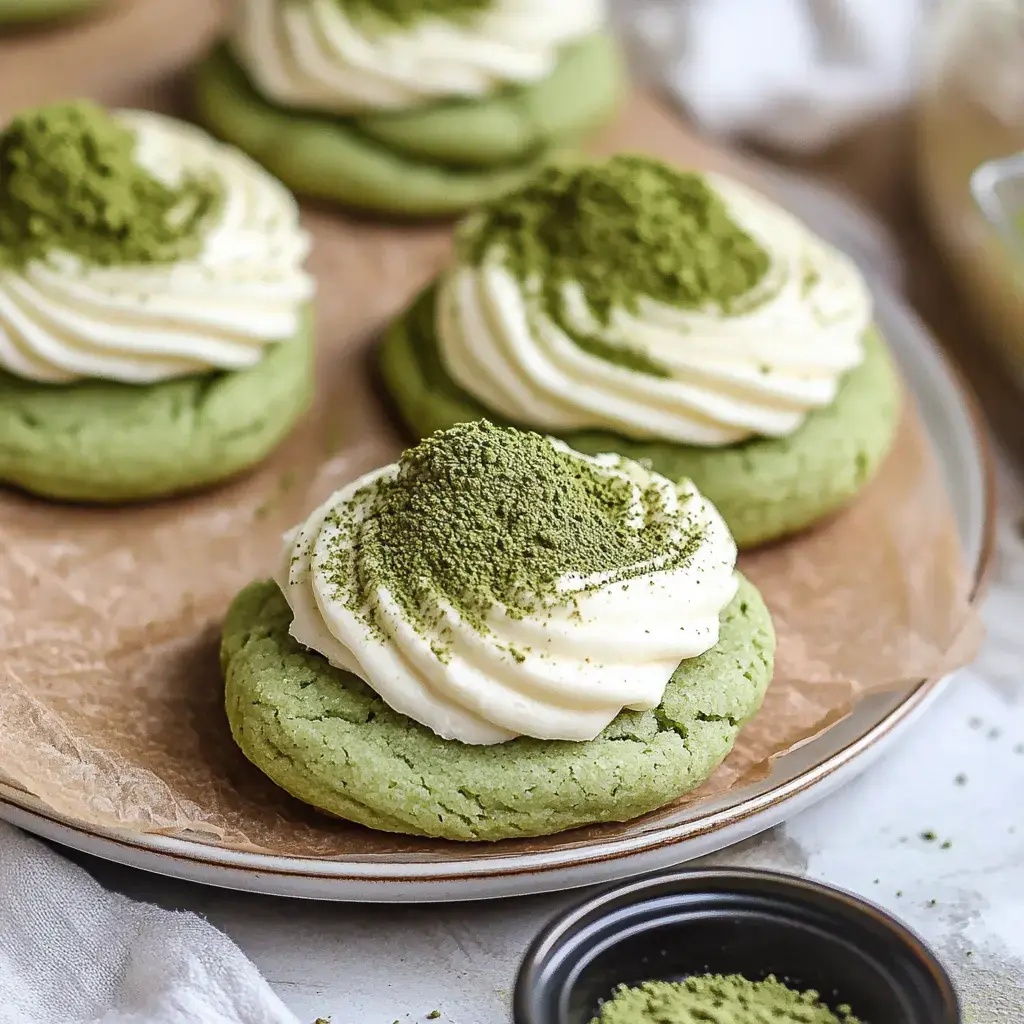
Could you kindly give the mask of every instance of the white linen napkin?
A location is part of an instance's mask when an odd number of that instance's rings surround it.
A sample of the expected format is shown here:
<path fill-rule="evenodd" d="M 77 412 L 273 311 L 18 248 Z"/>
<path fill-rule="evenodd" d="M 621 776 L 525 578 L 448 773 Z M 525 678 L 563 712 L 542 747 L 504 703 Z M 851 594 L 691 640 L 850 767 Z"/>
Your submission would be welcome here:
<path fill-rule="evenodd" d="M 935 0 L 618 0 L 617 15 L 634 28 L 644 51 L 644 59 L 699 123 L 712 133 L 747 138 L 790 151 L 813 151 L 829 144 L 872 116 L 897 107 L 906 101 L 916 85 L 923 21 Z"/>
<path fill-rule="evenodd" d="M 86 871 L 5 822 L 0 822 L 0 1024 L 298 1024 L 297 1018 L 281 1002 L 245 955 L 228 937 L 194 913 L 168 911 L 103 889 Z"/>

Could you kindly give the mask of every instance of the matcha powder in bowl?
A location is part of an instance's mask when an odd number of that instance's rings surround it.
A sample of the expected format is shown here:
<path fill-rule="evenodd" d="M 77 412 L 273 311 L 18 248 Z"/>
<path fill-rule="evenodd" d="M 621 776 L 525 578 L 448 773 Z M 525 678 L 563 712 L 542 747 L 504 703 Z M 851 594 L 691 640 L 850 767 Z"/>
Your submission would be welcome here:
<path fill-rule="evenodd" d="M 605 1002 L 591 1024 L 866 1024 L 853 1016 L 850 1007 L 840 1006 L 834 1011 L 820 1001 L 819 994 L 813 990 L 802 992 L 790 988 L 771 975 L 759 983 L 738 975 L 705 975 L 692 977 L 680 982 L 652 981 L 633 987 L 619 986 L 612 999 Z"/>

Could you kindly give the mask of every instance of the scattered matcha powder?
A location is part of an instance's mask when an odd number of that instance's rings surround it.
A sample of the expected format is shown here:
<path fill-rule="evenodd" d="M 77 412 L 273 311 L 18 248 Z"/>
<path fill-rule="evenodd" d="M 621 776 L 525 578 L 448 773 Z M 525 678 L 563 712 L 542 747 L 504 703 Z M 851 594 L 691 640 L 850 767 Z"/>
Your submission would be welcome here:
<path fill-rule="evenodd" d="M 580 346 L 594 356 L 655 376 L 669 376 L 669 371 L 641 351 L 594 337 L 568 311 L 564 291 L 566 284 L 578 284 L 594 319 L 606 327 L 616 307 L 635 312 L 642 296 L 667 305 L 689 309 L 713 306 L 730 315 L 747 305 L 770 268 L 770 255 L 731 218 L 724 201 L 701 174 L 677 170 L 649 156 L 619 155 L 597 164 L 549 166 L 521 189 L 490 204 L 462 224 L 458 236 L 460 257 L 474 266 L 499 257 L 512 275 L 526 286 L 540 288 L 535 297 L 540 308 Z"/>
<path fill-rule="evenodd" d="M 927 842 L 932 842 L 936 841 L 937 837 L 936 833 L 931 830 L 926 830 L 921 833 L 920 836 L 921 839 Z"/>
<path fill-rule="evenodd" d="M 439 1018 L 441 1014 L 439 1010 L 436 1009 L 427 1014 L 427 1019 L 432 1020 Z"/>
<path fill-rule="evenodd" d="M 739 975 L 706 975 L 689 978 L 682 982 L 648 982 L 636 987 L 619 986 L 612 999 L 605 1002 L 590 1024 L 730 1024 L 761 1024 L 770 1020 L 775 1024 L 861 1024 L 849 1006 L 842 1005 L 833 1010 L 821 1002 L 818 993 L 812 990 L 804 992 L 793 990 L 772 976 L 760 982 L 752 982 Z"/>
<path fill-rule="evenodd" d="M 940 845 L 940 849 L 944 850 L 948 850 L 952 847 L 952 843 L 950 840 L 946 840 Z"/>
<path fill-rule="evenodd" d="M 434 434 L 402 455 L 394 478 L 380 478 L 356 494 L 350 504 L 327 519 L 338 527 L 347 548 L 324 566 L 338 598 L 358 614 L 370 613 L 372 594 L 384 584 L 410 621 L 424 633 L 438 629 L 440 618 L 432 618 L 439 594 L 453 605 L 471 627 L 486 633 L 486 615 L 499 602 L 515 617 L 575 606 L 576 594 L 558 591 L 559 581 L 568 574 L 602 574 L 600 585 L 628 580 L 644 572 L 678 567 L 688 560 L 702 541 L 701 528 L 683 529 L 685 518 L 663 515 L 663 494 L 654 484 L 640 492 L 639 516 L 632 483 L 558 448 L 538 434 L 507 429 L 480 420 Z M 447 650 L 443 642 L 434 644 L 434 654 L 443 661 Z"/>
<path fill-rule="evenodd" d="M 359 21 L 375 23 L 384 27 L 407 28 L 427 18 L 441 18 L 451 21 L 462 22 L 476 18 L 494 6 L 494 0 L 334 0 L 344 12 L 354 19 Z"/>
<path fill-rule="evenodd" d="M 202 246 L 202 225 L 220 208 L 224 185 L 216 177 L 187 177 L 175 188 L 158 180 L 135 161 L 135 134 L 107 111 L 85 100 L 38 107 L 16 116 L 0 134 L 0 267 L 19 267 L 57 251 L 69 252 L 90 266 L 165 263 L 196 255 Z"/>

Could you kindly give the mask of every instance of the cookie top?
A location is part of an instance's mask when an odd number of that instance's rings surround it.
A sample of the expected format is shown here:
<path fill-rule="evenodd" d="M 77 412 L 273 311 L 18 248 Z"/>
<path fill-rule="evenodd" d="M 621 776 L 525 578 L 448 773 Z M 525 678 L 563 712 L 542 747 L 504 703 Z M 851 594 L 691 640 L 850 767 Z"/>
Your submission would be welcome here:
<path fill-rule="evenodd" d="M 289 192 L 251 159 L 188 124 L 146 111 L 107 111 L 86 100 L 38 107 L 15 116 L 0 133 L 0 369 L 23 379 L 58 384 L 87 379 L 146 384 L 216 370 L 241 370 L 258 364 L 268 345 L 296 336 L 314 283 L 303 267 L 310 241 L 299 223 L 297 204 Z"/>
<path fill-rule="evenodd" d="M 655 708 L 678 662 L 709 650 L 718 640 L 720 612 L 734 596 L 736 546 L 718 512 L 688 482 L 676 483 L 616 455 L 582 456 L 565 445 L 537 434 L 477 421 L 438 432 L 402 454 L 398 462 L 374 471 L 340 489 L 286 536 L 277 580 L 294 614 L 293 637 L 368 683 L 389 705 L 450 740 L 491 745 L 522 735 L 543 739 L 592 740 L 625 708 Z"/>
<path fill-rule="evenodd" d="M 222 650 L 227 712 L 233 735 L 246 756 L 293 796 L 333 814 L 383 830 L 461 840 L 488 840 L 546 834 L 592 822 L 628 820 L 672 801 L 701 784 L 728 753 L 740 728 L 760 706 L 772 672 L 774 637 L 769 614 L 754 586 L 741 578 L 737 595 L 722 615 L 720 641 L 711 651 L 680 664 L 656 710 L 622 712 L 595 740 L 583 742 L 518 739 L 492 746 L 474 746 L 444 739 L 389 707 L 364 682 L 301 647 L 288 633 L 292 615 L 277 585 L 271 582 L 253 583 L 236 598 L 225 621 Z"/>
<path fill-rule="evenodd" d="M 472 213 L 459 228 L 455 262 L 440 280 L 436 330 L 439 349 L 448 373 L 461 387 L 501 417 L 546 432 L 603 428 L 634 438 L 721 448 L 753 436 L 788 437 L 811 413 L 832 403 L 844 375 L 863 361 L 862 336 L 872 320 L 870 295 L 857 266 L 768 199 L 727 177 L 681 170 L 648 156 L 619 155 L 600 162 L 545 167 L 524 186 Z"/>

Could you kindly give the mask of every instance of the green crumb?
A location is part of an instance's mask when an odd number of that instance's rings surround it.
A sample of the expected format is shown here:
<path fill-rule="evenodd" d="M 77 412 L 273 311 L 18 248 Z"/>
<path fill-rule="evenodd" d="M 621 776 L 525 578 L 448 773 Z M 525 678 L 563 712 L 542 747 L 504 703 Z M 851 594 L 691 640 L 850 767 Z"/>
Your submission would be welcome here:
<path fill-rule="evenodd" d="M 967 785 L 968 780 L 968 776 L 964 773 L 958 773 L 955 777 L 954 781 L 956 785 L 961 786 Z"/>
<path fill-rule="evenodd" d="M 439 1018 L 441 1014 L 439 1010 L 435 1009 L 426 1015 L 427 1019 L 431 1020 Z"/>
<path fill-rule="evenodd" d="M 334 0 L 342 10 L 355 20 L 374 23 L 382 27 L 407 28 L 430 17 L 459 22 L 470 21 L 494 7 L 494 0 Z"/>
<path fill-rule="evenodd" d="M 819 283 L 821 278 L 820 272 L 814 266 L 806 266 L 803 275 L 801 282 L 801 298 L 807 298 Z"/>
<path fill-rule="evenodd" d="M 323 1018 L 319 1016 L 313 1024 L 331 1024 L 331 1018 L 329 1017 Z M 397 1024 L 397 1022 L 394 1023 Z"/>
<path fill-rule="evenodd" d="M 933 898 L 934 899 L 929 899 L 927 902 L 927 906 L 930 907 L 935 907 L 937 904 L 937 900 Z"/>
<path fill-rule="evenodd" d="M 897 890 L 895 894 L 897 898 L 902 898 L 903 894 L 903 890 Z"/>
<path fill-rule="evenodd" d="M 933 842 L 937 839 L 937 835 L 933 830 L 927 830 L 920 833 L 920 838 L 927 842 Z"/>
<path fill-rule="evenodd" d="M 401 455 L 395 474 L 372 481 L 327 522 L 337 528 L 340 544 L 328 552 L 322 567 L 338 598 L 373 626 L 374 595 L 384 586 L 422 636 L 434 633 L 433 653 L 443 661 L 447 647 L 442 605 L 450 604 L 471 627 L 485 634 L 487 613 L 498 604 L 514 617 L 575 606 L 579 594 L 590 587 L 624 582 L 640 574 L 684 565 L 701 543 L 703 531 L 682 513 L 665 513 L 666 481 L 651 482 L 636 465 L 620 459 L 615 473 L 554 444 L 538 434 L 497 427 L 482 419 L 436 433 Z M 565 577 L 579 578 L 579 586 L 566 592 Z M 526 659 L 522 651 L 509 649 L 510 657 Z"/>
<path fill-rule="evenodd" d="M 520 189 L 488 205 L 464 222 L 457 233 L 460 257 L 474 266 L 498 259 L 528 290 L 537 289 L 532 297 L 575 343 L 596 357 L 659 377 L 670 372 L 643 352 L 596 338 L 593 322 L 607 327 L 616 308 L 635 313 L 642 298 L 683 309 L 714 307 L 728 316 L 767 298 L 756 290 L 770 270 L 770 254 L 732 219 L 724 201 L 702 174 L 675 169 L 651 156 L 618 155 L 600 163 L 549 166 Z M 566 298 L 566 285 L 578 286 L 589 312 L 571 308 Z"/>
<path fill-rule="evenodd" d="M 947 850 L 951 848 L 953 844 L 949 839 L 941 843 L 940 849 Z"/>
<path fill-rule="evenodd" d="M 57 252 L 71 253 L 87 265 L 116 265 L 168 263 L 196 255 L 201 249 L 204 225 L 222 205 L 223 185 L 217 177 L 186 177 L 175 188 L 157 179 L 135 161 L 136 135 L 120 119 L 87 100 L 38 107 L 14 117 L 0 134 L 0 266 L 19 268 Z"/>
<path fill-rule="evenodd" d="M 819 992 L 811 990 L 802 992 L 789 988 L 773 976 L 757 983 L 738 975 L 708 975 L 688 978 L 681 982 L 647 982 L 635 987 L 619 986 L 612 999 L 604 1002 L 590 1024 L 764 1024 L 770 1020 L 773 1024 L 862 1024 L 843 1003 L 832 1010 L 820 1000 Z"/>

